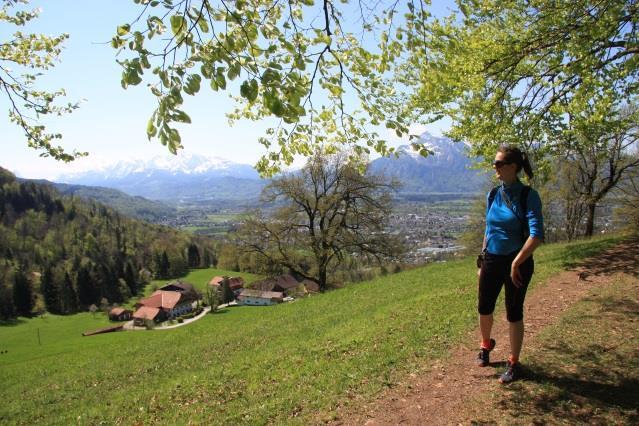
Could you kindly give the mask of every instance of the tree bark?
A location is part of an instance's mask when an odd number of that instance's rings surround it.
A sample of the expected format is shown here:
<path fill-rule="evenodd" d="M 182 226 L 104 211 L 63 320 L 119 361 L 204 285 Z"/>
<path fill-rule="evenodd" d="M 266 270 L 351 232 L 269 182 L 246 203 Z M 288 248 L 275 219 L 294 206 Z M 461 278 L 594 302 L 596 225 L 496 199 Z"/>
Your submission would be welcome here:
<path fill-rule="evenodd" d="M 594 230 L 595 211 L 597 206 L 597 202 L 589 202 L 587 205 L 587 220 L 585 232 L 585 236 L 588 237 L 592 237 Z"/>
<path fill-rule="evenodd" d="M 327 274 L 326 265 L 320 265 L 319 270 L 318 279 L 319 277 L 319 287 L 321 292 L 325 292 L 327 285 Z"/>

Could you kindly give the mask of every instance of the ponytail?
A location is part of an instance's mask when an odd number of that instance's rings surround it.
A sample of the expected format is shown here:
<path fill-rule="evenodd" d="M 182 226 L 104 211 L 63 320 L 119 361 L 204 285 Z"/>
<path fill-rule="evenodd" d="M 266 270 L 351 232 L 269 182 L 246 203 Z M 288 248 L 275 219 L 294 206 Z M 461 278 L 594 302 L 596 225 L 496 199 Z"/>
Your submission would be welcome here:
<path fill-rule="evenodd" d="M 523 169 L 528 178 L 532 179 L 534 175 L 529 159 L 528 153 L 523 152 L 517 147 L 513 145 L 501 145 L 497 151 L 504 154 L 507 161 L 517 164 L 517 174 Z"/>

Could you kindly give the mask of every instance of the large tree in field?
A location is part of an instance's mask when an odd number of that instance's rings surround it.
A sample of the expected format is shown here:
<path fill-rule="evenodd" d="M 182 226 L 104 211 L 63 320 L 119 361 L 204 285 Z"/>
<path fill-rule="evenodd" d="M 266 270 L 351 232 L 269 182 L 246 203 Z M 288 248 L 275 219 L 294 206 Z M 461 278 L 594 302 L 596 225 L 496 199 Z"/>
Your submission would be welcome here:
<path fill-rule="evenodd" d="M 392 206 L 392 194 L 397 186 L 382 176 L 364 172 L 359 165 L 348 161 L 345 154 L 315 154 L 301 171 L 275 178 L 264 190 L 262 198 L 276 207 L 275 212 L 269 216 L 257 213 L 247 219 L 238 233 L 239 244 L 244 251 L 256 253 L 273 263 L 288 268 L 301 276 L 318 282 L 321 290 L 325 290 L 330 280 L 329 274 L 345 259 L 350 256 L 381 262 L 398 258 L 401 250 L 394 237 L 385 232 Z"/>
<path fill-rule="evenodd" d="M 9 108 L 9 119 L 19 126 L 27 139 L 28 146 L 41 152 L 41 156 L 50 156 L 58 160 L 67 162 L 87 154 L 79 152 L 68 153 L 62 147 L 54 145 L 54 141 L 61 138 L 60 134 L 47 131 L 41 120 L 45 115 L 56 116 L 71 112 L 78 107 L 77 103 L 60 104 L 58 100 L 66 94 L 63 89 L 51 91 L 37 86 L 39 76 L 54 66 L 59 57 L 63 42 L 68 38 L 67 34 L 52 36 L 24 32 L 19 30 L 39 15 L 40 10 L 25 10 L 20 6 L 29 2 L 25 0 L 2 0 L 0 7 L 0 26 L 7 28 L 15 26 L 16 30 L 7 40 L 0 40 L 0 101 Z"/>
<path fill-rule="evenodd" d="M 412 12 L 405 27 L 397 30 L 409 55 L 398 80 L 408 85 L 406 104 L 415 115 L 434 120 L 446 115 L 452 118 L 451 137 L 471 142 L 474 154 L 492 157 L 496 143 L 513 143 L 533 148 L 540 158 L 556 147 L 555 132 L 559 125 L 565 125 L 569 114 L 583 114 L 591 110 L 596 103 L 607 104 L 610 111 L 635 102 L 639 72 L 639 43 L 637 31 L 639 23 L 639 3 L 635 0 L 515 0 L 506 2 L 497 0 L 458 0 L 459 10 L 447 19 L 425 19 L 417 14 L 418 7 L 409 2 Z M 587 120 L 603 123 L 612 118 L 605 114 L 588 116 Z M 581 145 L 596 144 L 600 141 L 583 139 Z M 599 113 L 605 108 L 594 108 Z"/>
<path fill-rule="evenodd" d="M 140 84 L 150 74 L 149 88 L 157 100 L 157 107 L 147 125 L 148 138 L 157 138 L 174 153 L 181 147 L 181 139 L 176 123 L 191 123 L 183 105 L 183 95 L 195 95 L 204 90 L 228 92 L 234 96 L 236 108 L 228 114 L 230 120 L 269 120 L 273 125 L 260 140 L 268 151 L 257 165 L 259 171 L 269 174 L 292 162 L 295 155 L 311 156 L 316 147 L 331 143 L 351 146 L 355 155 L 374 150 L 382 154 L 393 152 L 375 131 L 377 125 L 384 125 L 402 135 L 408 130 L 396 104 L 390 102 L 395 88 L 384 83 L 383 77 L 388 72 L 398 50 L 388 46 L 388 36 L 402 2 L 378 0 L 338 1 L 334 0 L 165 0 L 161 1 L 133 0 L 141 6 L 139 16 L 118 28 L 111 45 L 119 51 L 123 87 Z M 417 145 L 425 156 L 428 151 Z"/>
<path fill-rule="evenodd" d="M 613 110 L 607 112 L 606 119 L 601 121 L 591 117 L 599 115 L 597 111 L 590 111 L 582 117 L 568 120 L 570 127 L 562 129 L 556 136 L 559 148 L 555 153 L 565 164 L 569 173 L 565 175 L 567 181 L 565 185 L 574 201 L 571 207 L 573 211 L 582 211 L 586 218 L 585 228 L 582 233 L 586 236 L 593 236 L 597 208 L 602 200 L 626 178 L 639 168 L 639 128 L 637 124 L 639 116 L 636 106 L 619 111 Z"/>

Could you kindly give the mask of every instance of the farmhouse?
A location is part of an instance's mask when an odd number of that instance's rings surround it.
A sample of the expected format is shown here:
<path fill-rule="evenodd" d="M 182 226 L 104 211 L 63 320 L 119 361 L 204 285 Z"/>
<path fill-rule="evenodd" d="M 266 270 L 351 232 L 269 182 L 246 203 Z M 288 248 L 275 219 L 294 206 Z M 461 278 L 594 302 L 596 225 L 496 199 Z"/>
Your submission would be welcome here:
<path fill-rule="evenodd" d="M 244 286 L 244 281 L 242 277 L 227 277 L 229 281 L 229 286 L 231 290 L 235 292 L 241 290 Z M 220 276 L 215 276 L 209 281 L 209 286 L 214 289 L 221 289 L 222 283 L 226 277 Z"/>
<path fill-rule="evenodd" d="M 161 322 L 160 312 L 161 310 L 159 308 L 143 306 L 140 306 L 133 315 L 134 324 L 140 326 L 144 326 L 146 320 L 150 320 L 156 322 Z"/>
<path fill-rule="evenodd" d="M 116 308 L 112 308 L 109 312 L 109 319 L 113 321 L 127 321 L 131 319 L 133 314 L 134 313 L 130 310 L 119 307 L 114 307 Z"/>
<path fill-rule="evenodd" d="M 280 292 L 263 291 L 251 289 L 243 289 L 238 296 L 238 300 L 240 304 L 249 305 L 256 305 L 261 306 L 278 304 L 283 302 L 284 297 L 284 293 Z"/>
<path fill-rule="evenodd" d="M 152 320 L 155 322 L 159 322 L 174 318 L 183 314 L 190 312 L 193 308 L 192 300 L 185 296 L 181 293 L 176 291 L 157 290 L 151 296 L 142 299 L 135 305 L 137 309 L 133 316 L 135 325 L 144 325 L 144 320 Z"/>
<path fill-rule="evenodd" d="M 272 278 L 268 278 L 263 280 L 252 283 L 251 286 L 254 289 L 269 292 L 280 292 L 285 293 L 293 291 L 297 289 L 300 284 L 293 276 L 288 274 L 284 274 Z"/>
<path fill-rule="evenodd" d="M 179 281 L 168 283 L 168 284 L 160 288 L 159 290 L 166 291 L 171 291 L 180 293 L 182 296 L 184 301 L 194 302 L 201 299 L 201 296 L 192 284 Z"/>

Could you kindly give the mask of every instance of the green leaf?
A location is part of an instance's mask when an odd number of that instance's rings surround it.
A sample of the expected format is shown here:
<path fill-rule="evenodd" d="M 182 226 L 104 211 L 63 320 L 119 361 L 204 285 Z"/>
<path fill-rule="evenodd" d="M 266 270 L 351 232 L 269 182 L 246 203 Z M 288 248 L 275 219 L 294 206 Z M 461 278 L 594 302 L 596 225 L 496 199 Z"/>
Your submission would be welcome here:
<path fill-rule="evenodd" d="M 226 90 L 226 79 L 224 75 L 225 74 L 219 73 L 216 76 L 216 82 L 218 87 L 223 90 Z"/>
<path fill-rule="evenodd" d="M 185 19 L 182 15 L 173 15 L 170 19 L 171 27 L 173 34 L 177 36 L 181 33 L 186 32 L 187 27 L 187 23 Z"/>
<path fill-rule="evenodd" d="M 240 88 L 240 92 L 241 96 L 248 100 L 251 103 L 255 101 L 258 95 L 258 82 L 254 79 L 249 81 L 248 80 L 243 82 Z"/>
<path fill-rule="evenodd" d="M 278 117 L 282 117 L 284 115 L 285 111 L 285 107 L 284 105 L 279 98 L 274 98 L 270 104 L 269 109 L 274 115 Z"/>
<path fill-rule="evenodd" d="M 125 25 L 118 26 L 117 29 L 117 35 L 119 36 L 123 36 L 129 33 L 130 29 L 130 25 L 128 24 L 123 24 Z"/>
<path fill-rule="evenodd" d="M 154 124 L 153 121 L 154 121 L 152 117 L 148 122 L 146 132 L 149 140 L 157 134 L 157 129 Z"/>
<path fill-rule="evenodd" d="M 198 22 L 198 25 L 201 31 L 205 33 L 209 32 L 209 26 L 206 19 L 205 18 L 201 16 L 197 22 Z"/>
<path fill-rule="evenodd" d="M 119 37 L 115 36 L 116 37 L 113 37 L 111 41 L 111 45 L 112 47 L 117 49 L 123 46 L 125 42 L 124 41 L 124 40 Z"/>
<path fill-rule="evenodd" d="M 184 123 L 191 123 L 191 119 L 190 118 L 185 112 L 180 110 L 176 110 L 174 115 L 173 116 L 173 120 Z"/>
<path fill-rule="evenodd" d="M 297 55 L 295 59 L 295 65 L 298 69 L 303 71 L 306 67 L 306 63 L 303 56 L 301 55 Z"/>
<path fill-rule="evenodd" d="M 253 79 L 250 83 L 250 88 L 248 96 L 248 100 L 253 103 L 257 98 L 259 90 L 259 88 L 257 80 Z"/>
<path fill-rule="evenodd" d="M 194 95 L 195 94 L 200 90 L 201 80 L 201 76 L 198 74 L 194 74 L 189 76 L 188 75 L 187 82 L 184 88 L 184 92 L 190 95 Z"/>
<path fill-rule="evenodd" d="M 142 80 L 138 73 L 134 67 L 129 66 L 123 73 L 121 83 L 122 83 L 122 87 L 126 89 L 130 85 L 136 85 L 142 82 Z"/>
<path fill-rule="evenodd" d="M 241 84 L 240 89 L 240 95 L 248 100 L 250 88 L 250 84 L 249 81 L 245 81 Z"/>

